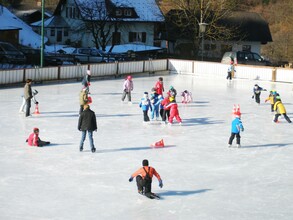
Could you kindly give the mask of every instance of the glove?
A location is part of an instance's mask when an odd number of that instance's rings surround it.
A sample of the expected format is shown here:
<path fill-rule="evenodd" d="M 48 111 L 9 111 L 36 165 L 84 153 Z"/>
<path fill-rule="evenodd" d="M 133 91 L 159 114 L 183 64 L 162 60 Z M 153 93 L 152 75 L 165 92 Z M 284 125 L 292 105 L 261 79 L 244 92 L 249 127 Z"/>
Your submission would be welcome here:
<path fill-rule="evenodd" d="M 133 181 L 133 177 L 130 177 L 129 180 L 129 182 L 132 182 Z"/>
<path fill-rule="evenodd" d="M 36 102 L 36 104 L 39 104 L 39 102 Z"/>
<path fill-rule="evenodd" d="M 163 183 L 161 179 L 159 182 L 159 187 L 162 188 L 163 187 Z"/>
<path fill-rule="evenodd" d="M 253 94 L 252 99 L 254 99 L 254 95 Z"/>
<path fill-rule="evenodd" d="M 244 129 L 244 128 L 242 128 L 241 130 L 243 133 Z"/>

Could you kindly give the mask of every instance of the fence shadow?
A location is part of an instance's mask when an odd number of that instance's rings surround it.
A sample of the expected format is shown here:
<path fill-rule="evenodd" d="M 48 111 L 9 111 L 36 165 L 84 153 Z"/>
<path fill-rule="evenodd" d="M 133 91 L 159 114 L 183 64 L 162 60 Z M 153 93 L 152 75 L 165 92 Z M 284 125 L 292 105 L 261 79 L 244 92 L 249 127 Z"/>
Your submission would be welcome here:
<path fill-rule="evenodd" d="M 177 145 L 169 145 L 159 148 L 157 148 L 149 146 L 145 147 L 136 147 L 130 148 L 132 147 L 126 148 L 111 149 L 97 150 L 98 153 L 110 153 L 115 152 L 128 151 L 132 151 L 149 150 L 154 150 L 152 149 L 161 150 L 167 148 L 177 147 L 175 146 Z"/>
<path fill-rule="evenodd" d="M 203 125 L 212 124 L 222 124 L 225 122 L 222 120 L 211 120 L 210 116 L 205 118 L 190 118 L 184 119 L 183 124 L 185 126 Z"/>
<path fill-rule="evenodd" d="M 241 148 L 256 148 L 271 147 L 277 147 L 277 148 L 281 147 L 285 147 L 289 145 L 293 145 L 293 143 L 276 143 L 274 144 L 267 144 L 259 145 L 255 145 L 241 146 Z"/>

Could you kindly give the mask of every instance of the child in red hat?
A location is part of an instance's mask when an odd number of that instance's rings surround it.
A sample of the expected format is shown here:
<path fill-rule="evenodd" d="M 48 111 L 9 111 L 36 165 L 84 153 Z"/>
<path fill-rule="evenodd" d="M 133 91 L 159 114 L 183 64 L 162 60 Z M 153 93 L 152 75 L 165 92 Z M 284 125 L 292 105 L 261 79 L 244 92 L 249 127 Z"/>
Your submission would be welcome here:
<path fill-rule="evenodd" d="M 51 142 L 42 141 L 39 137 L 39 130 L 38 128 L 34 128 L 33 131 L 33 133 L 29 135 L 28 139 L 25 141 L 29 143 L 27 144 L 30 146 L 42 147 L 46 145 L 49 145 L 50 143 Z"/>

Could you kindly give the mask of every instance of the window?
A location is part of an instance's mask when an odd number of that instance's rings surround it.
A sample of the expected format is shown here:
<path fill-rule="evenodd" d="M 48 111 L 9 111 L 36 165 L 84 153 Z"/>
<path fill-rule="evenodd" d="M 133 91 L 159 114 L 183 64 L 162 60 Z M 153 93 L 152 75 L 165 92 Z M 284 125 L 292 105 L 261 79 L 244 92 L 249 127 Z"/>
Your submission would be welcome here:
<path fill-rule="evenodd" d="M 50 36 L 55 36 L 55 29 L 51 29 L 50 32 Z"/>
<path fill-rule="evenodd" d="M 69 29 L 64 29 L 64 36 L 68 37 L 67 36 L 69 35 L 68 30 Z"/>
<path fill-rule="evenodd" d="M 141 42 L 145 43 L 146 41 L 146 32 L 129 32 L 129 42 Z"/>
<path fill-rule="evenodd" d="M 66 7 L 66 18 L 74 18 L 72 19 L 77 18 L 81 17 L 80 16 L 78 9 L 77 9 L 74 7 Z"/>
<path fill-rule="evenodd" d="M 122 10 L 120 9 L 116 9 L 115 13 L 117 17 L 118 16 L 122 16 Z"/>
<path fill-rule="evenodd" d="M 113 32 L 112 35 L 112 44 L 115 45 L 119 45 L 121 42 L 121 33 L 119 32 Z"/>
<path fill-rule="evenodd" d="M 132 16 L 132 10 L 130 9 L 124 9 L 124 16 L 128 17 Z"/>

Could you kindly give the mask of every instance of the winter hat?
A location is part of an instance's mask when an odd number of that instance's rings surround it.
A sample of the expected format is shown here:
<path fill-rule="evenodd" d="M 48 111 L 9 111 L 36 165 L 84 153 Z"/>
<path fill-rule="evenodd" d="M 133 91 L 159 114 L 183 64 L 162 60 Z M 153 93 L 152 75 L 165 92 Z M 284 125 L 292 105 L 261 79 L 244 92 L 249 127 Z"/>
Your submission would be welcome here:
<path fill-rule="evenodd" d="M 163 78 L 161 77 L 157 78 L 160 80 L 158 81 L 163 81 Z"/>
<path fill-rule="evenodd" d="M 39 129 L 35 127 L 33 130 L 34 134 L 35 133 L 39 132 Z"/>
<path fill-rule="evenodd" d="M 26 83 L 28 83 L 32 82 L 32 79 L 28 79 L 27 78 Z"/>
<path fill-rule="evenodd" d="M 132 76 L 128 75 L 130 76 L 127 76 L 128 81 L 129 80 L 132 80 Z"/>
<path fill-rule="evenodd" d="M 174 89 L 174 87 L 172 86 L 170 86 L 170 90 Z"/>
<path fill-rule="evenodd" d="M 241 118 L 239 117 L 241 117 L 241 113 L 240 112 L 236 112 L 234 113 L 235 117 Z"/>
<path fill-rule="evenodd" d="M 143 167 L 144 166 L 148 166 L 149 164 L 148 160 L 146 159 L 145 158 L 142 162 Z"/>
<path fill-rule="evenodd" d="M 90 70 L 87 70 L 87 75 L 91 75 L 91 74 Z"/>

